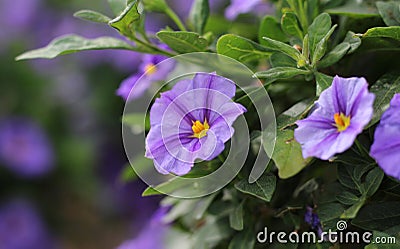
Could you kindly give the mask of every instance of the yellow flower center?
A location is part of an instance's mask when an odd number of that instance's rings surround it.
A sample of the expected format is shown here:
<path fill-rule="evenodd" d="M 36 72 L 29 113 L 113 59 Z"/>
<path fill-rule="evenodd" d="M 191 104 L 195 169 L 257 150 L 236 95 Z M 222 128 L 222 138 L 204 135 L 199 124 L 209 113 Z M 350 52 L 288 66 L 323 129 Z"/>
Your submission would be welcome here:
<path fill-rule="evenodd" d="M 153 63 L 149 63 L 145 66 L 144 70 L 146 75 L 152 75 L 152 74 L 156 73 L 157 69 L 157 68 Z"/>
<path fill-rule="evenodd" d="M 341 132 L 347 129 L 350 124 L 350 116 L 346 116 L 342 113 L 335 113 L 334 116 L 335 125 L 337 128 L 339 132 Z"/>
<path fill-rule="evenodd" d="M 202 123 L 198 120 L 196 121 L 192 121 L 192 129 L 193 133 L 192 137 L 199 138 L 199 139 L 207 135 L 207 131 L 209 130 L 209 125 L 206 119 L 205 119 L 204 123 Z"/>

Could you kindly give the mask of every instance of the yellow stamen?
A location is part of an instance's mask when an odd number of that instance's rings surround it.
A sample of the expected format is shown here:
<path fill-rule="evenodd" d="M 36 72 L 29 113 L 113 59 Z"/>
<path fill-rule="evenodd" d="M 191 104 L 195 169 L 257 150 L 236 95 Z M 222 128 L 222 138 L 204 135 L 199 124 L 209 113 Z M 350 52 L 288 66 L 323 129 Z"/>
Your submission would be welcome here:
<path fill-rule="evenodd" d="M 209 130 L 209 125 L 206 119 L 205 119 L 204 123 L 202 123 L 198 120 L 194 121 L 192 121 L 192 129 L 193 133 L 192 137 L 199 138 L 199 139 L 207 135 L 207 131 Z"/>
<path fill-rule="evenodd" d="M 155 73 L 156 73 L 157 69 L 157 67 L 152 63 L 150 63 L 146 65 L 144 69 L 146 75 L 151 75 Z"/>
<path fill-rule="evenodd" d="M 350 124 L 350 116 L 346 116 L 342 113 L 335 113 L 334 116 L 335 125 L 337 128 L 339 132 L 341 132 L 347 129 Z"/>

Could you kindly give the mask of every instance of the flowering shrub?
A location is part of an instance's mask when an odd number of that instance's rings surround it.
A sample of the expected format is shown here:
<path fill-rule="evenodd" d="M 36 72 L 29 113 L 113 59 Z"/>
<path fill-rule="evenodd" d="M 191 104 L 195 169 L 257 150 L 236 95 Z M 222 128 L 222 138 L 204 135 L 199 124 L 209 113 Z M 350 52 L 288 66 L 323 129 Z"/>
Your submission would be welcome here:
<path fill-rule="evenodd" d="M 225 1 L 194 0 L 192 4 L 185 1 L 143 0 L 108 0 L 115 17 L 110 17 L 92 10 L 82 10 L 75 13 L 77 18 L 104 24 L 119 33 L 121 37 L 86 38 L 72 34 L 56 38 L 45 47 L 20 54 L 16 60 L 53 57 L 88 50 L 120 49 L 133 52 L 138 70 L 122 82 L 116 93 L 126 101 L 128 109 L 142 105 L 148 97 L 150 106 L 144 113 L 124 114 L 123 123 L 135 134 L 143 132 L 146 136 L 138 146 L 147 151 L 132 158 L 127 148 L 132 166 L 140 177 L 151 174 L 160 181 L 153 183 L 143 192 L 143 196 L 167 194 L 161 202 L 162 215 L 156 214 L 157 225 L 151 224 L 145 227 L 138 237 L 122 244 L 120 248 L 176 248 L 178 243 L 184 248 L 264 248 L 257 240 L 257 233 L 265 227 L 270 231 L 314 232 L 322 240 L 305 245 L 296 240 L 290 248 L 328 248 L 339 243 L 325 238 L 322 233 L 336 229 L 343 232 L 337 221 L 347 221 L 349 231 L 372 232 L 372 241 L 379 236 L 393 236 L 400 239 L 400 148 L 399 94 L 400 90 L 399 58 L 400 34 L 400 3 L 396 1 L 279 0 Z M 207 186 L 196 181 L 225 170 L 235 171 L 236 166 L 239 170 L 233 180 L 223 176 L 208 183 L 211 190 L 205 195 Z M 171 20 L 153 34 L 152 13 L 162 13 Z M 264 90 L 270 96 L 274 108 L 257 108 L 257 101 L 269 102 L 269 97 L 259 95 Z M 230 149 L 237 145 L 248 153 L 246 158 L 240 158 L 239 153 Z M 254 72 L 252 76 L 241 75 L 237 64 Z M 248 130 L 235 128 L 241 117 L 245 118 Z M 214 54 L 209 61 L 199 60 L 198 54 Z M 272 249 L 286 247 L 279 241 L 270 241 Z M 356 243 L 354 247 L 379 248 L 365 242 Z M 266 127 L 261 119 L 276 114 L 276 120 L 268 120 Z M 191 199 L 177 198 L 183 190 L 190 195 Z M 237 134 L 249 134 L 248 143 L 242 137 Z M 213 189 L 215 181 L 222 186 Z M 193 67 L 202 69 L 193 74 Z M 227 164 L 229 156 L 234 159 Z"/>

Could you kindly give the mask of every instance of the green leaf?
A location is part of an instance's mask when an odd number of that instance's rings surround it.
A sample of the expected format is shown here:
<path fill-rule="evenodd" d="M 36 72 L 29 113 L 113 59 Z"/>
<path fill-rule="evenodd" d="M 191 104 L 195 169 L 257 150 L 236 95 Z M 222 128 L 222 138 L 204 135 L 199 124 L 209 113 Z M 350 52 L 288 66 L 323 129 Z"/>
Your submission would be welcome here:
<path fill-rule="evenodd" d="M 399 249 L 400 247 L 400 240 L 398 235 L 397 234 L 397 238 L 386 233 L 377 231 L 373 231 L 373 235 L 371 239 L 371 241 L 382 241 L 382 238 L 385 238 L 386 242 L 385 244 L 371 243 L 364 247 L 364 249 Z M 376 239 L 379 238 L 379 240 Z"/>
<path fill-rule="evenodd" d="M 345 4 L 339 7 L 333 8 L 326 11 L 331 14 L 338 15 L 348 16 L 354 18 L 366 18 L 371 17 L 378 16 L 378 14 L 377 10 L 374 5 L 373 1 L 367 1 L 351 0 L 348 0 L 344 1 Z"/>
<path fill-rule="evenodd" d="M 354 194 L 350 192 L 346 191 L 342 192 L 336 196 L 336 200 L 345 205 L 352 205 L 359 201 L 360 198 Z"/>
<path fill-rule="evenodd" d="M 287 36 L 283 31 L 281 27 L 281 24 L 272 16 L 265 16 L 261 23 L 258 34 L 258 39 L 260 44 L 262 45 L 266 45 L 266 43 L 263 37 L 267 37 L 272 39 L 275 40 L 283 42 L 288 42 L 289 40 Z"/>
<path fill-rule="evenodd" d="M 275 67 L 275 68 L 268 69 L 270 70 L 255 73 L 255 76 L 259 78 L 264 78 L 267 80 L 263 83 L 266 85 L 280 79 L 285 79 L 292 78 L 299 75 L 306 75 L 312 73 L 309 71 L 291 67 Z"/>
<path fill-rule="evenodd" d="M 122 123 L 130 127 L 133 133 L 135 134 L 139 134 L 150 128 L 150 126 L 149 121 L 143 113 L 129 113 L 131 114 L 127 114 L 123 115 L 122 119 Z"/>
<path fill-rule="evenodd" d="M 108 2 L 110 6 L 111 9 L 115 15 L 115 16 L 119 16 L 123 11 L 126 8 L 127 2 L 126 0 L 108 0 Z"/>
<path fill-rule="evenodd" d="M 375 3 L 378 9 L 379 13 L 387 26 L 399 26 L 400 24 L 400 2 L 393 2 L 395 1 L 387 2 L 380 1 Z"/>
<path fill-rule="evenodd" d="M 323 13 L 318 16 L 317 16 L 309 27 L 308 29 L 309 41 L 310 56 L 313 57 L 314 53 L 314 52 L 317 48 L 318 44 L 326 35 L 329 31 L 331 27 L 331 19 L 328 13 Z"/>
<path fill-rule="evenodd" d="M 240 181 L 235 184 L 235 188 L 241 192 L 246 193 L 244 194 L 249 194 L 267 202 L 269 202 L 270 201 L 275 190 L 276 184 L 276 177 L 273 175 L 262 175 L 258 180 L 251 184 L 246 180 L 248 179 L 244 179 Z"/>
<path fill-rule="evenodd" d="M 286 67 L 295 68 L 297 64 L 296 63 L 292 58 L 280 52 L 276 52 L 272 54 L 269 59 L 271 66 L 271 67 L 275 68 L 276 67 Z"/>
<path fill-rule="evenodd" d="M 276 142 L 274 150 L 272 155 L 268 155 L 274 161 L 276 166 L 278 169 L 278 174 L 280 178 L 285 179 L 291 177 L 295 175 L 299 172 L 310 162 L 312 158 L 308 158 L 304 159 L 302 155 L 301 145 L 294 139 L 294 134 L 293 130 L 278 130 L 276 136 Z"/>
<path fill-rule="evenodd" d="M 359 211 L 365 203 L 366 199 L 363 195 L 356 203 L 349 208 L 344 211 L 341 215 L 340 218 L 343 219 L 352 219 L 356 217 Z"/>
<path fill-rule="evenodd" d="M 142 0 L 143 5 L 145 10 L 151 12 L 164 12 L 168 7 L 167 2 L 166 4 L 165 0 Z"/>
<path fill-rule="evenodd" d="M 312 65 L 316 65 L 320 59 L 324 56 L 327 48 L 327 44 L 330 37 L 334 31 L 337 26 L 336 24 L 335 24 L 322 39 L 318 42 L 316 47 L 312 56 Z"/>
<path fill-rule="evenodd" d="M 296 14 L 293 12 L 286 12 L 282 17 L 281 24 L 282 22 L 282 30 L 288 34 L 296 37 L 302 40 L 304 36 L 303 33 L 303 32 L 300 27 L 298 21 Z"/>
<path fill-rule="evenodd" d="M 400 74 L 397 73 L 393 74 L 389 73 L 384 75 L 375 83 L 371 87 L 370 91 L 375 94 L 374 109 L 374 113 L 373 117 L 371 121 L 366 128 L 370 127 L 379 121 L 384 111 L 389 107 L 390 101 L 396 93 L 400 93 Z"/>
<path fill-rule="evenodd" d="M 192 8 L 189 17 L 190 22 L 191 22 L 194 27 L 194 31 L 200 34 L 203 34 L 205 26 L 207 22 L 209 15 L 210 10 L 209 5 L 209 1 L 207 0 L 195 0 L 192 5 Z"/>
<path fill-rule="evenodd" d="M 400 26 L 394 26 L 390 27 L 378 27 L 372 28 L 367 30 L 367 32 L 363 34 L 362 38 L 389 38 L 394 39 L 398 41 L 400 41 Z"/>
<path fill-rule="evenodd" d="M 354 32 L 348 31 L 344 40 L 344 42 L 348 42 L 350 44 L 350 48 L 348 52 L 348 54 L 350 54 L 354 52 L 361 44 L 361 40 L 359 36 L 357 36 Z"/>
<path fill-rule="evenodd" d="M 365 206 L 361 209 L 356 218 L 352 220 L 352 224 L 363 229 L 368 230 L 375 230 L 382 231 L 398 225 L 400 222 L 400 202 L 394 202 L 386 201 L 388 202 L 375 203 Z"/>
<path fill-rule="evenodd" d="M 323 204 L 319 205 L 317 209 L 317 213 L 323 225 L 327 222 L 335 219 L 340 217 L 339 216 L 344 212 L 343 206 L 338 203 L 326 203 L 328 204 Z"/>
<path fill-rule="evenodd" d="M 112 19 L 107 16 L 98 12 L 90 10 L 81 10 L 74 13 L 74 17 L 84 20 L 94 22 L 103 23 L 107 23 Z"/>
<path fill-rule="evenodd" d="M 140 21 L 140 15 L 138 11 L 137 4 L 137 0 L 133 1 L 125 8 L 121 14 L 114 19 L 110 21 L 109 20 L 109 25 L 114 28 L 118 30 L 121 34 L 127 37 L 131 37 L 134 35 L 133 30 L 135 26 L 135 23 L 139 23 Z"/>
<path fill-rule="evenodd" d="M 297 61 L 298 61 L 303 58 L 302 57 L 299 51 L 296 49 L 285 43 L 271 39 L 267 37 L 263 37 L 264 41 L 265 41 L 265 45 L 267 48 L 272 50 L 281 52 L 286 54 L 292 58 Z"/>
<path fill-rule="evenodd" d="M 198 191 L 199 185 L 199 184 L 193 177 L 192 179 L 180 177 L 176 177 L 172 178 L 167 181 L 160 184 L 155 187 L 149 186 L 142 194 L 142 196 L 147 196 L 158 195 L 162 193 L 166 194 L 170 194 L 188 196 L 198 196 L 199 190 Z"/>
<path fill-rule="evenodd" d="M 59 37 L 53 40 L 45 47 L 38 49 L 26 52 L 16 57 L 16 60 L 22 60 L 40 58 L 44 58 L 51 59 L 61 55 L 73 53 L 81 51 L 90 50 L 115 49 L 131 50 L 135 51 L 139 51 L 139 48 L 136 48 L 121 40 L 115 38 L 109 37 L 101 37 L 94 39 L 87 39 L 80 36 L 71 34 L 65 36 Z"/>
<path fill-rule="evenodd" d="M 133 181 L 137 179 L 137 175 L 131 166 L 131 165 L 127 164 L 129 165 L 125 166 L 120 175 L 120 180 L 123 182 L 128 182 Z"/>
<path fill-rule="evenodd" d="M 379 188 L 382 181 L 384 177 L 384 173 L 380 168 L 376 167 L 367 174 L 365 182 L 363 185 L 363 190 L 364 190 L 363 194 L 364 194 L 368 197 L 372 196 Z"/>
<path fill-rule="evenodd" d="M 349 43 L 347 42 L 343 42 L 338 45 L 332 50 L 324 56 L 322 60 L 317 63 L 317 67 L 320 68 L 324 68 L 330 66 L 334 64 L 344 57 L 350 49 L 351 47 Z"/>
<path fill-rule="evenodd" d="M 333 77 L 326 75 L 322 73 L 317 72 L 316 74 L 315 72 L 316 84 L 316 95 L 318 96 L 326 89 L 331 86 L 333 81 Z"/>
<path fill-rule="evenodd" d="M 207 40 L 203 38 L 198 34 L 193 32 L 179 31 L 161 31 L 157 33 L 157 37 L 166 44 L 173 50 L 180 53 L 201 52 L 206 50 L 208 45 Z"/>
<path fill-rule="evenodd" d="M 231 242 L 229 244 L 228 249 L 250 249 L 254 248 L 255 244 L 255 237 L 256 237 L 254 232 L 253 229 L 246 229 L 246 230 L 239 233 L 240 234 L 235 235 Z"/>
<path fill-rule="evenodd" d="M 234 208 L 233 212 L 230 212 L 229 219 L 230 226 L 235 230 L 239 231 L 243 230 L 243 211 L 244 201 L 242 201 L 239 205 Z"/>
<path fill-rule="evenodd" d="M 237 60 L 241 62 L 245 62 L 267 58 L 272 54 L 272 51 L 265 47 L 245 38 L 231 34 L 227 34 L 219 38 L 217 44 L 217 51 L 218 53 L 232 58 Z"/>

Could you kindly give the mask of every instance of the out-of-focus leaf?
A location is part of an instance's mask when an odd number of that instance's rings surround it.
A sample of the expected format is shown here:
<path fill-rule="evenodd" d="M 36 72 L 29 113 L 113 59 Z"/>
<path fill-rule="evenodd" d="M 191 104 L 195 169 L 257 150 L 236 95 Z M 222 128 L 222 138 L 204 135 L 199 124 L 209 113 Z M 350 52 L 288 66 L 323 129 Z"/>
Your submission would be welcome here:
<path fill-rule="evenodd" d="M 173 50 L 180 53 L 201 52 L 206 50 L 208 45 L 207 40 L 202 37 L 198 34 L 193 32 L 179 31 L 161 31 L 157 33 L 157 37 L 166 44 Z"/>
<path fill-rule="evenodd" d="M 244 179 L 240 181 L 235 184 L 235 188 L 240 191 L 244 193 L 249 194 L 267 202 L 269 202 L 270 201 L 275 190 L 276 184 L 276 177 L 273 175 L 262 175 L 258 180 L 251 184 L 249 183 L 247 179 Z"/>
<path fill-rule="evenodd" d="M 22 54 L 17 57 L 16 56 L 16 60 L 20 60 L 42 58 L 52 59 L 58 56 L 87 50 L 119 49 L 136 51 L 147 52 L 146 50 L 138 47 L 134 47 L 123 41 L 115 38 L 109 37 L 101 37 L 94 39 L 90 39 L 84 38 L 80 36 L 71 34 L 73 35 L 68 35 L 57 38 L 50 42 L 47 46 L 42 48 L 29 51 Z"/>
<path fill-rule="evenodd" d="M 375 203 L 364 206 L 360 211 L 355 219 L 352 220 L 352 224 L 363 229 L 370 230 L 378 230 L 382 231 L 398 225 L 400 224 L 400 202 L 393 202 L 387 201 L 389 202 Z"/>
<path fill-rule="evenodd" d="M 340 217 L 342 219 L 352 219 L 356 217 L 359 211 L 362 207 L 364 204 L 366 200 L 364 196 L 362 196 L 357 202 L 343 212 Z"/>
<path fill-rule="evenodd" d="M 327 222 L 338 218 L 342 214 L 344 210 L 343 206 L 338 203 L 326 203 L 328 204 L 323 204 L 317 207 L 317 213 L 323 225 Z"/>
<path fill-rule="evenodd" d="M 390 101 L 396 93 L 400 93 L 400 74 L 396 73 L 389 73 L 391 74 L 386 74 L 381 77 L 378 81 L 373 84 L 370 90 L 376 97 L 374 103 L 374 113 L 373 117 L 371 121 L 367 127 L 371 126 L 378 122 L 381 116 L 385 110 L 389 107 Z"/>
<path fill-rule="evenodd" d="M 269 59 L 270 63 L 273 68 L 278 67 L 284 67 L 295 68 L 297 64 L 296 63 L 293 59 L 285 54 L 278 52 L 276 52 L 272 54 Z"/>
<path fill-rule="evenodd" d="M 266 43 L 263 38 L 263 37 L 267 37 L 271 39 L 283 42 L 285 42 L 289 41 L 289 40 L 287 36 L 283 31 L 281 27 L 281 24 L 272 16 L 265 16 L 261 23 L 258 34 L 258 39 L 260 44 L 265 45 L 266 45 Z"/>
<path fill-rule="evenodd" d="M 164 12 L 168 7 L 167 2 L 166 4 L 165 0 L 142 0 L 143 6 L 144 4 L 144 8 L 146 11 L 155 12 Z"/>
<path fill-rule="evenodd" d="M 275 68 L 268 69 L 270 70 L 255 73 L 255 76 L 259 78 L 265 78 L 266 80 L 267 81 L 263 84 L 269 84 L 279 79 L 286 79 L 294 77 L 300 75 L 306 75 L 312 73 L 309 71 L 291 67 L 275 67 Z"/>
<path fill-rule="evenodd" d="M 255 239 L 254 232 L 252 229 L 247 229 L 234 236 L 233 240 L 230 243 L 228 247 L 228 249 L 249 249 L 254 248 L 255 243 Z"/>
<path fill-rule="evenodd" d="M 335 8 L 329 9 L 327 11 L 328 13 L 338 15 L 348 16 L 354 18 L 365 18 L 377 16 L 379 15 L 378 12 L 373 3 L 373 1 L 368 1 L 350 0 L 346 0 L 343 5 L 340 6 Z"/>
<path fill-rule="evenodd" d="M 396 1 L 398 2 L 393 1 L 389 2 L 378 1 L 376 3 L 379 13 L 387 26 L 399 26 L 400 24 L 400 2 Z"/>
<path fill-rule="evenodd" d="M 268 58 L 273 52 L 269 49 L 252 41 L 242 37 L 231 34 L 227 34 L 219 38 L 217 44 L 217 51 L 218 53 L 232 58 L 237 60 L 241 62 L 246 62 L 260 59 L 264 58 Z"/>
<path fill-rule="evenodd" d="M 322 60 L 317 63 L 317 67 L 320 68 L 324 68 L 333 65 L 345 56 L 349 50 L 351 46 L 350 45 L 348 42 L 343 42 L 338 45 L 332 50 L 323 57 Z"/>
<path fill-rule="evenodd" d="M 229 218 L 230 226 L 235 230 L 239 231 L 243 230 L 243 209 L 244 201 L 242 201 L 239 205 L 235 207 L 233 211 L 230 213 Z"/>
<path fill-rule="evenodd" d="M 118 30 L 121 34 L 128 37 L 132 37 L 134 35 L 134 31 L 133 28 L 135 27 L 135 23 L 139 23 L 140 21 L 140 13 L 139 15 L 137 4 L 137 0 L 133 1 L 125 8 L 121 14 L 109 22 L 109 25 L 114 28 Z"/>
<path fill-rule="evenodd" d="M 397 233 L 397 237 L 392 236 L 384 232 L 377 231 L 373 231 L 373 235 L 372 238 L 369 238 L 371 242 L 372 241 L 379 241 L 379 242 L 383 241 L 384 238 L 386 242 L 385 244 L 381 243 L 382 244 L 375 243 L 371 243 L 364 247 L 364 249 L 396 249 L 400 248 L 400 239 L 398 234 Z M 397 231 L 399 230 L 398 228 Z M 379 238 L 378 240 L 376 239 Z"/>
<path fill-rule="evenodd" d="M 192 8 L 189 17 L 190 21 L 194 27 L 195 32 L 200 33 L 198 34 L 203 34 L 204 29 L 207 22 L 210 10 L 209 5 L 209 1 L 207 0 L 195 0 L 192 5 Z"/>
<path fill-rule="evenodd" d="M 282 22 L 282 30 L 288 34 L 296 37 L 300 39 L 303 39 L 304 36 L 302 31 L 299 25 L 298 20 L 295 13 L 293 12 L 286 12 L 282 17 L 281 24 Z"/>
<path fill-rule="evenodd" d="M 93 22 L 103 23 L 107 23 L 112 19 L 107 16 L 98 12 L 90 10 L 81 10 L 74 13 L 74 17 L 76 17 L 80 19 Z"/>
<path fill-rule="evenodd" d="M 316 95 L 319 96 L 322 92 L 323 91 L 332 85 L 333 79 L 333 77 L 326 75 L 322 73 L 317 72 L 316 74 L 315 72 L 316 84 Z"/>
<path fill-rule="evenodd" d="M 274 51 L 278 51 L 286 54 L 295 60 L 298 61 L 300 60 L 302 56 L 298 50 L 285 43 L 271 39 L 267 37 L 263 37 L 265 46 L 269 49 Z"/>
<path fill-rule="evenodd" d="M 126 7 L 127 5 L 127 1 L 125 0 L 108 0 L 108 2 L 110 6 L 111 9 L 115 15 L 115 16 L 119 16 L 123 11 Z"/>

